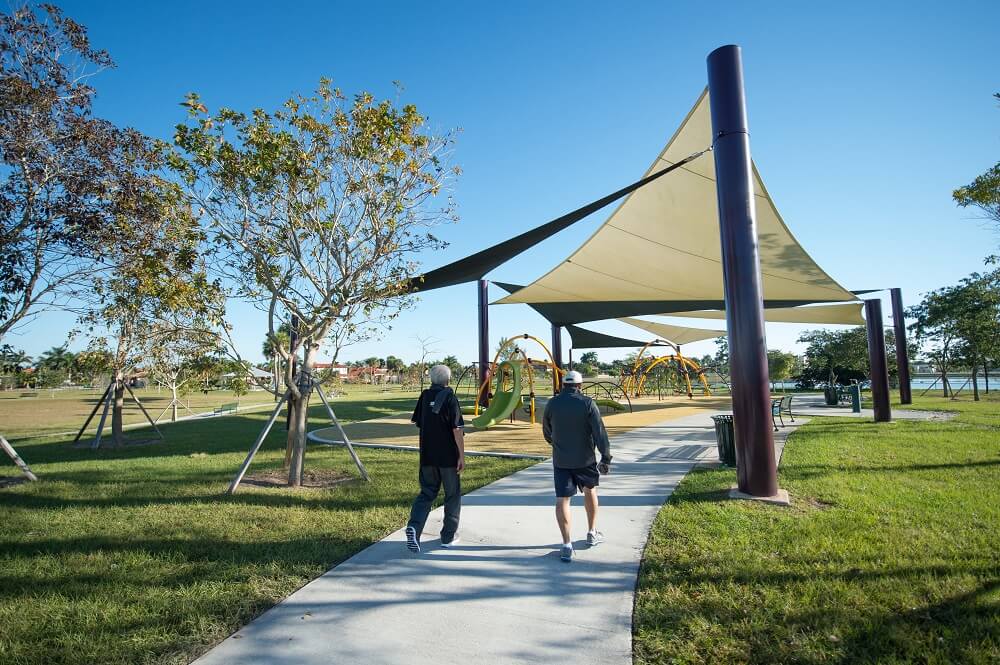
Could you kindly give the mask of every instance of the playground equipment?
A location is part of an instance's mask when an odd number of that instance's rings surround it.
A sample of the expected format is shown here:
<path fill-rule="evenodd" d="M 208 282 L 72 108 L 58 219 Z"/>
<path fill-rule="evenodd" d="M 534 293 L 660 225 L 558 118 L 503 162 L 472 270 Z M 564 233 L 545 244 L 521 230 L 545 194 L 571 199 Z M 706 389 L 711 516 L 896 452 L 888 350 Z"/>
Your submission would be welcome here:
<path fill-rule="evenodd" d="M 632 410 L 632 405 L 627 391 L 618 383 L 611 381 L 596 381 L 585 383 L 581 388 L 581 392 L 591 397 L 600 404 L 604 402 L 612 402 L 620 404 L 623 408 L 626 407 L 631 414 Z M 620 403 L 624 399 L 624 404 Z"/>
<path fill-rule="evenodd" d="M 522 378 L 520 364 L 516 362 L 504 361 L 496 367 L 493 373 L 497 381 L 497 389 L 493 395 L 489 406 L 472 420 L 472 424 L 478 429 L 484 429 L 494 425 L 510 415 L 521 403 Z M 507 385 L 511 386 L 509 390 L 503 390 Z"/>
<path fill-rule="evenodd" d="M 513 413 L 523 403 L 522 396 L 526 378 L 528 402 L 526 406 L 532 425 L 536 420 L 534 373 L 536 366 L 552 371 L 553 391 L 557 391 L 562 372 L 545 343 L 536 337 L 525 333 L 508 339 L 498 349 L 491 364 L 490 376 L 496 381 L 496 391 L 490 395 L 490 405 L 480 414 L 480 404 L 485 391 L 489 389 L 490 383 L 482 383 L 475 400 L 473 425 L 478 428 L 487 428 L 496 424 Z M 538 344 L 545 352 L 547 359 L 532 359 L 517 344 L 519 340 L 531 340 Z M 511 357 L 499 363 L 501 357 L 509 350 Z M 511 390 L 504 390 L 509 385 Z"/>
<path fill-rule="evenodd" d="M 625 392 L 635 397 L 641 397 L 647 389 L 647 380 L 651 372 L 658 367 L 665 366 L 671 366 L 676 371 L 676 375 L 683 380 L 687 396 L 693 399 L 693 390 L 691 374 L 695 375 L 702 385 L 703 396 L 711 396 L 711 389 L 705 376 L 705 372 L 696 361 L 685 357 L 680 353 L 679 346 L 665 340 L 656 339 L 643 346 L 636 359 L 631 370 L 625 371 L 620 378 L 620 382 Z M 646 350 L 654 344 L 667 345 L 673 348 L 676 353 L 667 355 L 644 357 Z"/>

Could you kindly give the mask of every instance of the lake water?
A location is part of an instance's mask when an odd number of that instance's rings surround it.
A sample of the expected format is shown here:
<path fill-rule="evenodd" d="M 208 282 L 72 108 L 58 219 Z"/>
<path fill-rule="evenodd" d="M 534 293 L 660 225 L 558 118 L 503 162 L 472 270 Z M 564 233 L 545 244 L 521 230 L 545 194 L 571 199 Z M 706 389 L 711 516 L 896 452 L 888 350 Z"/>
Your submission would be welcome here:
<path fill-rule="evenodd" d="M 939 378 L 925 375 L 911 376 L 911 390 L 923 390 L 933 386 L 938 390 L 941 386 Z M 971 374 L 955 374 L 948 377 L 952 389 L 959 390 L 964 384 L 966 389 L 971 389 Z M 995 387 L 1000 391 L 1000 370 L 995 374 L 990 371 L 990 380 L 991 388 Z M 781 381 L 774 384 L 775 389 L 791 389 L 796 388 L 796 383 L 792 381 Z M 981 372 L 977 378 L 981 389 L 985 387 L 984 377 Z"/>

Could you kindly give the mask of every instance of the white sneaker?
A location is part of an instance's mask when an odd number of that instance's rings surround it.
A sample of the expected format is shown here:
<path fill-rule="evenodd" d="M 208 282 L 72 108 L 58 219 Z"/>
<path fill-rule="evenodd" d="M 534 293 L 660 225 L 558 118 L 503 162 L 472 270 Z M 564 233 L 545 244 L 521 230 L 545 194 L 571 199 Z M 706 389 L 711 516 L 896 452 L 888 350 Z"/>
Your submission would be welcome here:
<path fill-rule="evenodd" d="M 595 530 L 587 533 L 587 543 L 589 547 L 594 547 L 605 541 L 603 533 Z"/>
<path fill-rule="evenodd" d="M 452 540 L 446 543 L 442 541 L 441 546 L 446 549 L 448 549 L 460 544 L 461 540 L 460 536 L 457 533 L 452 539 Z"/>

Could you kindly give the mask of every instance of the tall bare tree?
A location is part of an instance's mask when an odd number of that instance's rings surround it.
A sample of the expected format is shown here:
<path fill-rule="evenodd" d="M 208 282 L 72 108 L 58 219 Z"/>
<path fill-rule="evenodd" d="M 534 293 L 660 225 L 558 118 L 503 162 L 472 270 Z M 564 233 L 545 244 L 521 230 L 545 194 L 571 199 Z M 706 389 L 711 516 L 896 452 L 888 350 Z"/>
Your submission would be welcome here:
<path fill-rule="evenodd" d="M 291 412 L 289 439 L 293 451 L 289 465 L 289 485 L 301 484 L 313 367 L 321 344 L 329 344 L 335 362 L 343 345 L 369 337 L 378 326 L 385 325 L 410 303 L 406 287 L 408 277 L 416 272 L 416 253 L 443 246 L 429 231 L 435 224 L 455 218 L 452 200 L 442 195 L 454 171 L 445 164 L 452 144 L 452 135 L 435 136 L 415 107 L 361 93 L 349 100 L 325 78 L 313 96 L 294 96 L 273 112 L 257 109 L 247 115 L 225 108 L 211 114 L 195 94 L 188 97 L 189 120 L 176 128 L 173 162 L 219 251 L 215 264 L 237 293 L 268 312 L 268 336 L 283 359 Z M 294 315 L 299 323 L 290 351 L 278 343 L 278 327 Z M 293 374 L 291 358 L 300 356 L 299 372 Z"/>

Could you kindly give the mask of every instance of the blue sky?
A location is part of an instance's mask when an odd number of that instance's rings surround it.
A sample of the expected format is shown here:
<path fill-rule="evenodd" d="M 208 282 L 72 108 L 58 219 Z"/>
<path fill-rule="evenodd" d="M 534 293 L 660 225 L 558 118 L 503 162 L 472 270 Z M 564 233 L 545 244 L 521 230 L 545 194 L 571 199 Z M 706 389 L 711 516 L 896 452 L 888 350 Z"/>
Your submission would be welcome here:
<path fill-rule="evenodd" d="M 273 108 L 293 92 L 310 92 L 321 76 L 331 76 L 343 90 L 389 95 L 396 79 L 405 86 L 404 101 L 415 103 L 439 130 L 461 128 L 454 161 L 464 170 L 454 189 L 462 222 L 439 229 L 450 248 L 421 259 L 430 269 L 537 225 L 637 179 L 666 142 L 706 83 L 705 56 L 717 46 L 735 42 L 743 47 L 753 155 L 781 213 L 804 247 L 835 278 L 851 289 L 901 286 L 906 302 L 981 268 L 983 256 L 996 251 L 1000 239 L 970 212 L 955 208 L 949 194 L 1000 159 L 1000 110 L 990 95 L 1000 91 L 1000 56 L 995 46 L 1000 2 L 730 2 L 566 3 L 106 2 L 60 2 L 68 15 L 88 26 L 93 44 L 109 50 L 119 67 L 96 78 L 98 114 L 166 139 L 183 116 L 179 103 L 187 92 L 196 91 L 210 107 Z M 475 288 L 471 283 L 427 294 L 380 339 L 345 349 L 342 358 L 392 354 L 411 360 L 418 354 L 417 334 L 438 338 L 437 349 L 469 362 L 476 354 Z M 568 255 L 605 217 L 599 213 L 494 271 L 489 278 L 527 284 Z M 48 314 L 5 341 L 34 355 L 65 340 L 72 318 Z M 525 332 L 548 337 L 548 324 L 523 305 L 491 307 L 492 340 Z M 242 349 L 256 358 L 265 327 L 263 316 L 234 302 L 230 312 Z M 801 325 L 769 324 L 768 346 L 794 350 Z M 591 327 L 635 337 L 627 325 L 608 323 Z M 711 342 L 687 347 L 688 355 L 712 351 Z"/>

